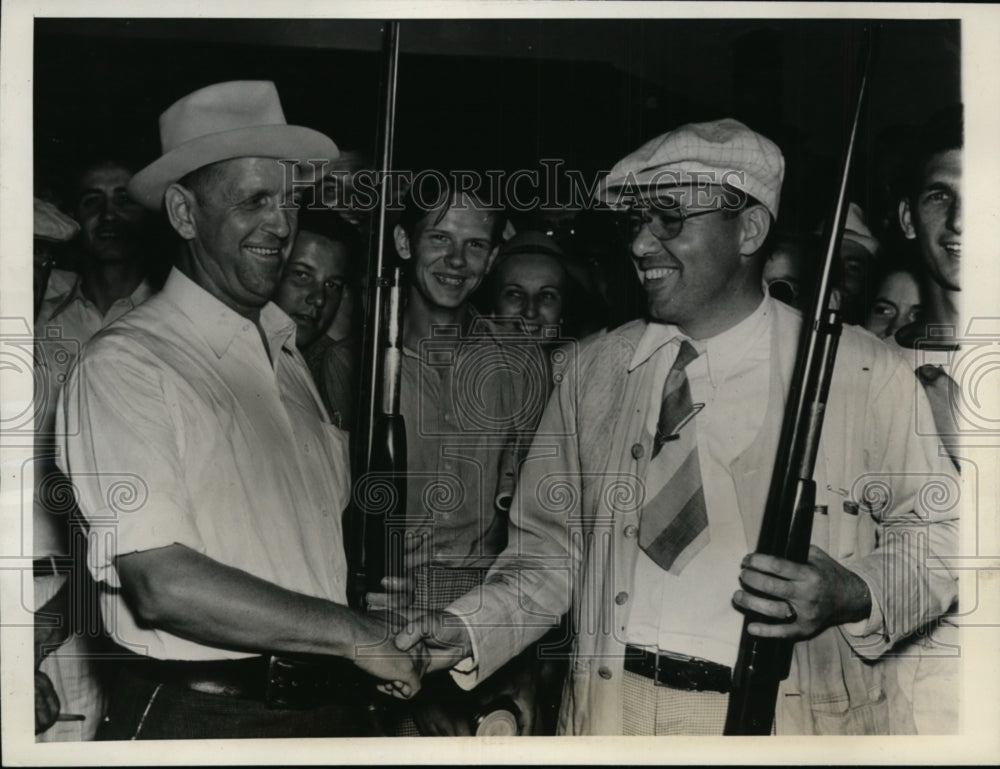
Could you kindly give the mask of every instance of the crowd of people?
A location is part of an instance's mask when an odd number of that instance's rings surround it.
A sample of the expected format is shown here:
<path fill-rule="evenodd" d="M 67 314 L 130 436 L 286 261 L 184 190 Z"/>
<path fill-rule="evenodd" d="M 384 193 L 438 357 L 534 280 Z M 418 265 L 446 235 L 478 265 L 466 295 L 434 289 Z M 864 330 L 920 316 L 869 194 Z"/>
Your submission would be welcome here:
<path fill-rule="evenodd" d="M 588 210 L 512 210 L 480 190 L 450 183 L 406 190 L 390 217 L 389 258 L 404 269 L 399 408 L 406 426 L 404 566 L 358 607 L 347 605 L 354 541 L 344 527 L 355 481 L 348 450 L 359 420 L 373 208 L 351 196 L 351 175 L 372 165 L 316 130 L 287 124 L 273 83 L 242 80 L 208 86 L 178 100 L 160 116 L 162 154 L 139 170 L 116 158 L 88 158 L 50 200 L 35 200 L 36 458 L 35 485 L 35 724 L 37 740 L 484 734 L 722 734 L 744 616 L 751 634 L 796 641 L 791 675 L 783 682 L 772 730 L 780 734 L 925 734 L 958 730 L 957 643 L 957 575 L 947 565 L 957 546 L 959 504 L 931 505 L 921 489 L 933 481 L 957 495 L 958 464 L 947 451 L 958 429 L 953 382 L 943 367 L 921 364 L 912 349 L 956 326 L 961 256 L 961 110 L 944 110 L 915 131 L 892 184 L 894 220 L 851 203 L 835 270 L 834 300 L 845 320 L 816 467 L 817 494 L 812 546 L 805 564 L 755 552 L 800 332 L 821 256 L 820 227 L 779 218 L 785 162 L 781 147 L 731 118 L 674 127 L 615 163 Z M 628 306 L 620 278 L 631 261 L 645 306 Z M 621 223 L 621 240 L 593 221 Z M 316 185 L 309 204 L 297 203 L 305 183 Z M 916 429 L 924 413 L 935 431 Z"/>

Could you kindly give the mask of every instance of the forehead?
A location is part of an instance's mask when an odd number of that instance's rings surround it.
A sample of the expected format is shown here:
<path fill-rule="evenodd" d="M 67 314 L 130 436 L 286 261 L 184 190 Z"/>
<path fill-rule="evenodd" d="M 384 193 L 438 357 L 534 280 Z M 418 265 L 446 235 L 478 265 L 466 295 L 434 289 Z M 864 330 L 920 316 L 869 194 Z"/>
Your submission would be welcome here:
<path fill-rule="evenodd" d="M 311 267 L 316 270 L 333 274 L 343 273 L 346 269 L 348 257 L 347 248 L 341 243 L 320 234 L 307 231 L 298 232 L 292 253 L 289 260 L 289 264 L 294 263 Z"/>
<path fill-rule="evenodd" d="M 883 281 L 879 291 L 880 296 L 892 298 L 900 298 L 904 300 L 908 299 L 914 302 L 919 301 L 919 287 L 915 279 L 911 274 L 901 271 L 889 273 Z"/>
<path fill-rule="evenodd" d="M 499 268 L 499 276 L 502 283 L 519 282 L 536 282 L 540 285 L 562 285 L 565 278 L 565 272 L 558 260 L 548 254 L 514 254 L 503 261 Z"/>
<path fill-rule="evenodd" d="M 419 220 L 418 227 L 425 230 L 429 229 L 442 230 L 471 230 L 485 232 L 488 236 L 492 234 L 492 228 L 496 221 L 499 212 L 489 207 L 469 195 L 459 195 L 454 197 L 447 202 L 431 210 Z"/>
<path fill-rule="evenodd" d="M 962 169 L 962 151 L 958 149 L 952 149 L 932 155 L 925 164 L 921 187 L 926 188 L 936 184 L 944 184 L 957 189 L 960 185 Z"/>
<path fill-rule="evenodd" d="M 81 191 L 96 189 L 113 189 L 127 186 L 133 174 L 124 167 L 114 164 L 102 164 L 87 169 L 80 175 L 79 186 Z"/>

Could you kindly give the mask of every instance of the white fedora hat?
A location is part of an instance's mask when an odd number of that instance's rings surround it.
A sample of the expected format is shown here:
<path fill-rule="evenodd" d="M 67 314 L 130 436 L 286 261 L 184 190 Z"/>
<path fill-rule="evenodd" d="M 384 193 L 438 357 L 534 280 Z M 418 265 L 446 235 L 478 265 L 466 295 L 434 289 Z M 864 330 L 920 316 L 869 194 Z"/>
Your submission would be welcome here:
<path fill-rule="evenodd" d="M 275 84 L 269 81 L 233 81 L 208 86 L 178 100 L 161 115 L 159 121 L 162 156 L 135 175 L 129 185 L 129 194 L 145 207 L 156 210 L 161 208 L 166 188 L 192 171 L 219 161 L 243 157 L 262 157 L 294 160 L 301 163 L 311 160 L 334 160 L 340 155 L 334 141 L 316 130 L 286 124 Z"/>

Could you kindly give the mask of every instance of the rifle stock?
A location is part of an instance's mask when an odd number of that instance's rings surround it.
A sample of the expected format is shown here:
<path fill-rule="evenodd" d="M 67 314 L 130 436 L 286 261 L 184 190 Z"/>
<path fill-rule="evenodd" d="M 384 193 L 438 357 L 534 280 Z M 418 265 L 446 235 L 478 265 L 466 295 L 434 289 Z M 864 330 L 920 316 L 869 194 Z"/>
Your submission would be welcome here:
<path fill-rule="evenodd" d="M 870 33 L 864 49 L 865 62 L 848 143 L 843 158 L 834 214 L 827 225 L 825 259 L 808 317 L 804 321 L 763 520 L 756 552 L 780 557 L 800 563 L 806 563 L 811 537 L 816 488 L 812 479 L 841 329 L 839 310 L 831 306 L 833 265 L 839 254 L 848 208 L 848 181 L 867 92 L 872 53 L 872 41 Z M 749 634 L 747 628 L 751 622 L 769 620 L 756 615 L 747 615 L 744 620 L 724 731 L 726 735 L 770 735 L 775 713 L 779 685 L 790 673 L 794 642 L 784 639 L 760 638 Z"/>

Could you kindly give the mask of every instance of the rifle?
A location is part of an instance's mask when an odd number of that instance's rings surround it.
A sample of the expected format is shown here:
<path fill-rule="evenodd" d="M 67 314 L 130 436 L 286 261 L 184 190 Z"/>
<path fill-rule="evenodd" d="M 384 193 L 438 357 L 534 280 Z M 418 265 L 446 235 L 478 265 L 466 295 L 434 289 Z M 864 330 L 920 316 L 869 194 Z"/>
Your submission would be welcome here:
<path fill-rule="evenodd" d="M 399 525 L 405 513 L 406 495 L 406 443 L 405 424 L 399 410 L 401 363 L 401 288 L 400 269 L 386 266 L 385 253 L 390 242 L 386 209 L 390 191 L 389 174 L 392 167 L 399 46 L 399 22 L 391 21 L 386 24 L 383 47 L 383 82 L 385 87 L 379 135 L 380 161 L 380 187 L 379 210 L 375 235 L 369 242 L 368 291 L 363 338 L 358 417 L 354 433 L 352 473 L 355 480 L 348 520 L 349 560 L 348 598 L 352 606 L 363 609 L 366 592 L 382 592 L 381 577 L 401 574 L 402 551 Z"/>
<path fill-rule="evenodd" d="M 799 563 L 807 562 L 815 504 L 814 468 L 842 324 L 839 311 L 831 301 L 832 291 L 831 272 L 839 253 L 848 209 L 848 184 L 851 164 L 867 93 L 873 46 L 870 31 L 864 49 L 865 61 L 847 147 L 842 160 L 840 180 L 833 217 L 827 225 L 825 236 L 826 252 L 807 322 L 803 324 L 764 516 L 756 552 L 780 557 Z M 794 642 L 786 639 L 761 638 L 750 635 L 747 629 L 750 623 L 765 619 L 756 615 L 747 615 L 744 620 L 724 731 L 726 735 L 770 735 L 775 712 L 779 683 L 789 675 Z"/>

